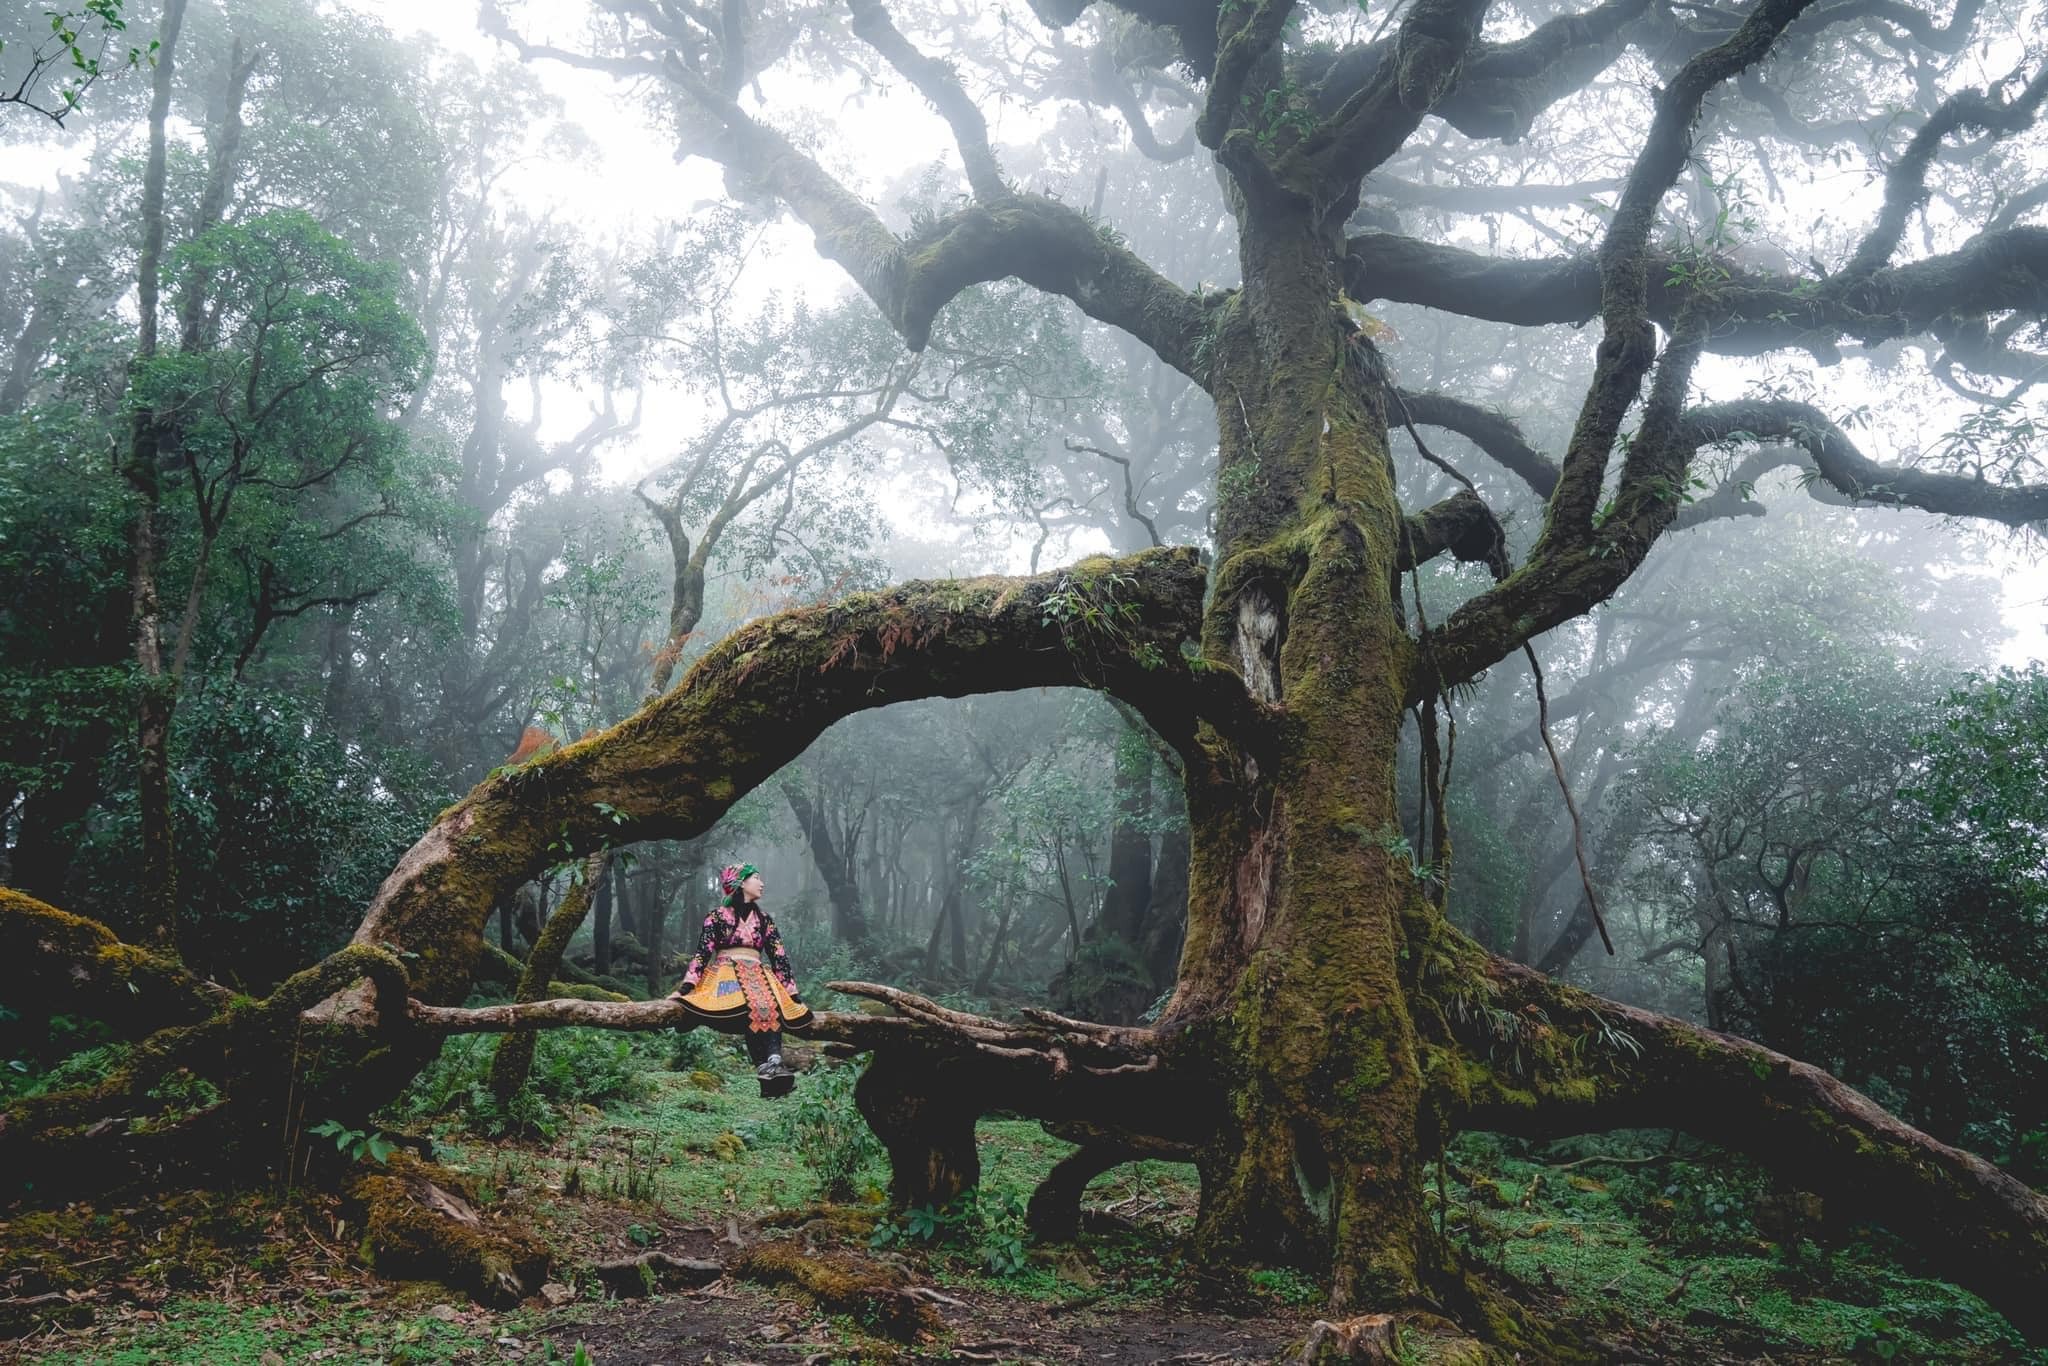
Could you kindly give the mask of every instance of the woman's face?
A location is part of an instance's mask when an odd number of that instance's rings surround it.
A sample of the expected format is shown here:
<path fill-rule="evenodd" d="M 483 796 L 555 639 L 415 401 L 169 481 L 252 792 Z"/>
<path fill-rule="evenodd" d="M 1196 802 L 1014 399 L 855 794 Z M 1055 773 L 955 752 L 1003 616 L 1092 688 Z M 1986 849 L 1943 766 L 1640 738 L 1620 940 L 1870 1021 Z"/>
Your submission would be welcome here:
<path fill-rule="evenodd" d="M 760 898 L 764 889 L 764 881 L 759 873 L 755 873 L 744 880 L 741 886 L 742 895 L 747 900 L 754 901 Z"/>

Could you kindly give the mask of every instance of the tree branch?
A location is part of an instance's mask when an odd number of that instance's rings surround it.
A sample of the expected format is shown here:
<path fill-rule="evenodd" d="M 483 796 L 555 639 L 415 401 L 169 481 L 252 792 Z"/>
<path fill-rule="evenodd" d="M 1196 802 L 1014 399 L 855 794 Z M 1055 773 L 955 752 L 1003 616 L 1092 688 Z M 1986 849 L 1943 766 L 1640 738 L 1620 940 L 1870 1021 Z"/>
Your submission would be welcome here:
<path fill-rule="evenodd" d="M 895 27 L 880 0 L 848 0 L 853 31 L 917 88 L 948 122 L 962 157 L 969 184 L 978 199 L 989 200 L 1004 197 L 1009 189 L 990 146 L 986 121 L 960 83 L 958 74 L 949 64 L 922 53 Z"/>
<path fill-rule="evenodd" d="M 1120 242 L 1077 211 L 1046 196 L 1001 192 L 938 221 L 908 239 L 898 239 L 869 208 L 779 133 L 756 120 L 676 60 L 665 68 L 669 80 L 720 122 L 722 130 L 707 152 L 733 174 L 776 196 L 816 233 L 818 250 L 846 270 L 914 351 L 924 349 L 937 313 L 960 292 L 975 284 L 1011 277 L 1072 300 L 1087 314 L 1129 333 L 1199 384 L 1207 380 L 1195 358 L 1208 320 L 1202 303 L 1161 276 Z"/>
<path fill-rule="evenodd" d="M 1209 91 L 1195 125 L 1196 136 L 1204 146 L 1218 150 L 1235 119 L 1253 69 L 1273 51 L 1294 8 L 1294 0 L 1257 0 L 1248 7 L 1240 5 L 1225 9 L 1219 21 L 1220 46 L 1211 77 Z"/>
<path fill-rule="evenodd" d="M 1531 446 L 1511 419 L 1493 410 L 1439 393 L 1424 393 L 1402 390 L 1400 396 L 1415 424 L 1450 430 L 1465 438 L 1507 470 L 1521 478 L 1540 498 L 1548 499 L 1558 483 L 1559 472 L 1555 463 Z"/>
<path fill-rule="evenodd" d="M 1687 302 L 1694 303 L 1707 327 L 1706 350 L 1748 356 L 1798 346 L 1832 362 L 1836 342 L 1847 336 L 1869 346 L 1926 333 L 1953 316 L 2012 310 L 2048 312 L 2048 228 L 2023 225 L 1979 234 L 1955 251 L 1852 278 L 1841 274 L 1819 282 L 1792 282 L 1719 263 L 1727 278 L 1704 296 L 1669 269 L 1675 259 L 1652 251 L 1645 257 L 1657 285 L 1649 291 L 1648 317 L 1668 327 Z M 1409 303 L 1476 318 L 1524 326 L 1585 323 L 1600 310 L 1598 266 L 1586 257 L 1509 260 L 1387 233 L 1369 232 L 1350 239 L 1345 269 L 1346 292 L 1363 303 L 1381 300 Z"/>
<path fill-rule="evenodd" d="M 2037 1342 L 2048 1330 L 2048 1302 L 2038 1292 L 2048 1274 L 2048 1199 L 1989 1163 L 1915 1130 L 1830 1074 L 1759 1045 L 1565 987 L 1526 967 L 1491 957 L 1485 972 L 1497 994 L 1488 1004 L 1517 1018 L 1530 1074 L 1513 1085 L 1472 1086 L 1453 1101 L 1460 1126 L 1542 1137 L 1621 1127 L 1674 1127 L 1748 1153 L 1775 1169 L 1782 1179 L 1823 1195 L 1831 1216 L 1879 1222 L 1940 1260 L 1945 1273 L 1982 1296 Z M 1580 1040 L 1581 1064 L 1551 1067 L 1565 1040 Z"/>
<path fill-rule="evenodd" d="M 1881 465 L 1865 456 L 1839 427 L 1815 406 L 1792 400 L 1750 400 L 1699 406 L 1685 413 L 1686 435 L 1695 447 L 1739 438 L 1737 434 L 1785 440 L 1807 453 L 1820 477 L 1855 503 L 1916 508 L 1944 515 L 1981 518 L 2020 528 L 2048 521 L 2048 485 L 2001 485 L 1979 478 Z"/>
<path fill-rule="evenodd" d="M 757 620 L 714 647 L 675 687 L 611 730 L 488 778 L 438 820 L 380 887 L 357 938 L 423 953 L 414 992 L 432 1004 L 459 997 L 468 980 L 483 926 L 498 901 L 544 866 L 603 846 L 702 833 L 739 798 L 794 758 L 831 723 L 854 712 L 908 700 L 1050 686 L 1095 687 L 1127 701 L 1199 772 L 1212 762 L 1196 731 L 1203 719 L 1258 751 L 1268 723 L 1235 674 L 1210 664 L 1197 672 L 1182 656 L 1182 643 L 1199 638 L 1205 573 L 1194 550 L 1168 547 L 1120 560 L 1099 559 L 1039 576 L 916 583 Z"/>
<path fill-rule="evenodd" d="M 1405 533 L 1397 555 L 1396 568 L 1403 573 L 1449 551 L 1460 562 L 1495 565 L 1500 555 L 1500 526 L 1497 518 L 1475 491 L 1461 491 L 1405 519 Z"/>
<path fill-rule="evenodd" d="M 2048 95 L 2048 66 L 2044 68 L 2016 99 L 2009 103 L 1994 101 L 1986 92 L 1961 90 L 1944 101 L 1908 144 L 1907 149 L 1887 173 L 1884 203 L 1877 222 L 1859 245 L 1843 273 L 1849 276 L 1865 276 L 1887 263 L 1898 248 L 1912 211 L 1927 199 L 1925 179 L 1930 165 L 1946 136 L 1963 129 L 1982 129 L 2002 138 L 2023 131 L 2032 124 L 2035 111 Z"/>

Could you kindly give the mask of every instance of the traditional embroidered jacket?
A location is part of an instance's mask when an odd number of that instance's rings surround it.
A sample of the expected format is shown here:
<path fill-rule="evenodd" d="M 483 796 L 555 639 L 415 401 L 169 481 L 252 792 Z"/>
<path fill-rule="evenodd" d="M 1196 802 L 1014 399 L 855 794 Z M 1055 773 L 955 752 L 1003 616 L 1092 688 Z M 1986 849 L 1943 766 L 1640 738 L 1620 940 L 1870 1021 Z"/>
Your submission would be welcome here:
<path fill-rule="evenodd" d="M 721 950 L 736 947 L 757 949 L 779 982 L 792 993 L 798 991 L 793 970 L 773 920 L 757 903 L 748 903 L 738 910 L 722 905 L 706 916 L 702 926 L 699 944 L 683 975 L 683 990 L 687 991 L 698 984 Z"/>

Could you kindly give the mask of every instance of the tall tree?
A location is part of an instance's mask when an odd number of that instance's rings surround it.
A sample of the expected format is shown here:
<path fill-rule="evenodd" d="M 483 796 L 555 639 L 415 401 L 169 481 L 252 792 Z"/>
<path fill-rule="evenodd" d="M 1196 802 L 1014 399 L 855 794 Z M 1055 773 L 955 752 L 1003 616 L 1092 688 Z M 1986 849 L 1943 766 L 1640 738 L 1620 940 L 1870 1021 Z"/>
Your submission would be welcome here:
<path fill-rule="evenodd" d="M 1970 39 L 1977 7 L 1938 30 L 1918 15 L 1802 0 L 1676 14 L 1634 0 L 1499 16 L 1524 36 L 1484 37 L 1485 0 L 1416 0 L 1375 39 L 1276 2 L 1121 5 L 1202 85 L 1192 131 L 1226 182 L 1242 284 L 1184 290 L 1070 202 L 1011 183 L 956 62 L 935 59 L 874 0 L 851 0 L 852 35 L 948 122 L 968 187 L 958 206 L 895 230 L 759 109 L 764 67 L 857 59 L 799 11 L 599 3 L 623 45 L 594 55 L 527 47 L 659 85 L 689 150 L 722 164 L 735 193 L 785 206 L 915 351 L 963 291 L 1011 275 L 1136 338 L 1210 395 L 1219 434 L 1214 559 L 1167 547 L 1031 576 L 919 582 L 771 615 L 728 636 L 653 704 L 605 733 L 484 783 L 439 818 L 383 885 L 352 945 L 279 999 L 293 1005 L 345 986 L 313 1018 L 375 1037 L 541 1021 L 657 1024 L 672 1007 L 538 1003 L 488 1014 L 457 1010 L 487 917 L 503 895 L 549 862 L 629 840 L 695 835 L 845 714 L 912 698 L 1055 685 L 1096 687 L 1130 704 L 1180 757 L 1191 831 L 1189 920 L 1176 991 L 1154 1028 L 977 1020 L 877 986 L 901 1016 L 825 1018 L 819 1029 L 876 1051 L 858 1096 L 891 1153 L 899 1199 L 943 1200 L 977 1179 L 973 1119 L 993 1107 L 1092 1121 L 1123 1151 L 1136 1139 L 1191 1155 L 1203 1178 L 1192 1248 L 1210 1266 L 1291 1264 L 1328 1276 L 1333 1309 L 1449 1304 L 1512 1339 L 1515 1325 L 1480 1311 L 1423 1216 L 1423 1166 L 1460 1127 L 1545 1135 L 1633 1123 L 1681 1127 L 1745 1148 L 1848 1210 L 1898 1227 L 2036 1337 L 2048 1332 L 2037 1288 L 2048 1269 L 2048 1200 L 1981 1160 L 1912 1129 L 1819 1069 L 1770 1050 L 1567 988 L 1488 952 L 1447 923 L 1439 895 L 1448 843 L 1409 843 L 1395 787 L 1405 709 L 1456 707 L 1455 689 L 1612 596 L 1677 519 L 1701 451 L 1783 441 L 1821 482 L 1858 501 L 2030 526 L 2048 515 L 2025 450 L 1991 441 L 1965 453 L 1965 470 L 1882 465 L 1806 396 L 1773 394 L 1692 405 L 1702 355 L 1934 338 L 1981 373 L 2025 369 L 2024 328 L 2048 306 L 2048 229 L 1997 219 L 1911 263 L 1891 265 L 1949 135 L 1969 130 L 1982 152 L 2033 129 L 2048 71 L 1928 100 L 1890 165 L 1874 222 L 1807 279 L 1751 269 L 1700 237 L 1660 238 L 1660 206 L 1722 124 L 1707 98 L 1732 93 L 1815 141 L 1830 138 L 1766 84 L 1762 61 L 1826 66 L 1844 28 L 1880 24 L 1909 76 Z M 1390 378 L 1371 304 L 1394 298 L 1519 326 L 1601 319 L 1593 372 L 1558 460 L 1467 399 L 1431 409 L 1547 493 L 1540 533 L 1515 564 L 1476 484 L 1412 512 L 1398 499 L 1391 430 L 1421 416 Z M 1426 116 L 1483 143 L 1523 139 L 1579 92 L 1651 85 L 1600 79 L 1619 64 L 1656 74 L 1654 96 L 1606 125 L 1629 134 L 1628 172 L 1593 254 L 1512 258 L 1353 224 L 1368 178 L 1413 144 Z M 1448 553 L 1498 577 L 1440 620 L 1403 601 L 1415 568 Z M 1041 17 L 1065 26 L 1087 6 L 1041 0 Z M 0 1130 L 32 1158 L 34 1125 Z M 357 1103 L 385 1081 L 354 1071 Z"/>

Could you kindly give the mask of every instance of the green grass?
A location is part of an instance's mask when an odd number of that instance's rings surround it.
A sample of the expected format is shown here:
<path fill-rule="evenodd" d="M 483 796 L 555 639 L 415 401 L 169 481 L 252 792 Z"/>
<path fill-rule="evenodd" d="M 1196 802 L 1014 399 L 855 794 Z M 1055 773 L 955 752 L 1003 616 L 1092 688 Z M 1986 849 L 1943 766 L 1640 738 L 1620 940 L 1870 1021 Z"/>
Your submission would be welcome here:
<path fill-rule="evenodd" d="M 1662 1131 L 1537 1144 L 1482 1135 L 1461 1137 L 1449 1154 L 1443 1227 L 1464 1258 L 1573 1332 L 1627 1337 L 1649 1350 L 1870 1361 L 2047 1362 L 1978 1299 L 1913 1267 L 1909 1249 L 1873 1229 L 1847 1236 L 1794 1218 L 1759 1168 L 1704 1144 L 1674 1148 Z M 404 1111 L 383 1119 L 433 1128 L 439 1158 L 472 1178 L 483 1201 L 531 1219 L 562 1253 L 556 1280 L 622 1241 L 650 1245 L 675 1225 L 722 1225 L 838 1199 L 870 1204 L 880 1220 L 887 1165 L 852 1109 L 853 1066 L 825 1063 L 804 1076 L 793 1099 L 762 1100 L 738 1041 L 701 1033 L 639 1037 L 622 1056 L 615 1041 L 564 1040 L 537 1074 L 530 1103 L 547 1108 L 548 1127 L 513 1140 L 481 1134 L 466 1103 L 481 1073 L 473 1044 L 447 1053 Z M 1231 1285 L 1203 1277 L 1180 1253 L 1200 1195 L 1192 1166 L 1148 1160 L 1115 1168 L 1089 1186 L 1082 1239 L 1068 1247 L 1017 1243 L 1029 1194 L 1073 1147 L 1027 1119 L 985 1118 L 977 1128 L 983 1183 L 975 1204 L 914 1230 L 894 1216 L 892 1243 L 937 1284 L 1039 1304 L 1307 1311 L 1322 1303 L 1323 1287 L 1294 1273 L 1264 1268 Z M 453 1361 L 470 1352 L 495 1360 L 497 1336 L 521 1336 L 538 1362 L 544 1314 L 475 1315 L 450 1292 L 405 1290 L 361 1303 L 225 1304 L 195 1297 L 171 1300 L 162 1321 L 98 1329 L 96 1344 L 45 1360 L 118 1363 L 307 1360 Z M 172 1291 L 195 1296 L 232 1266 L 289 1279 L 289 1236 L 264 1236 L 272 1206 L 259 1199 L 170 1213 L 164 1233 L 81 1208 L 17 1219 L 15 1266 L 70 1284 L 50 1256 L 79 1245 L 120 1243 L 179 1270 L 160 1276 Z M 421 1311 L 439 1298 L 461 1305 L 456 1322 Z M 858 1242 L 858 1217 L 837 1235 Z"/>
<path fill-rule="evenodd" d="M 603 1107 L 573 1107 L 563 1128 L 547 1146 L 497 1144 L 478 1139 L 452 1126 L 437 1137 L 437 1157 L 480 1181 L 485 1196 L 518 1190 L 599 1196 L 681 1218 L 736 1210 L 749 1215 L 806 1204 L 816 1199 L 818 1182 L 779 1133 L 777 1101 L 760 1098 L 750 1067 L 736 1048 L 719 1050 L 691 1073 L 646 1071 L 638 1097 Z M 886 1168 L 875 1179 L 886 1182 Z"/>
<path fill-rule="evenodd" d="M 394 1363 L 452 1363 L 465 1353 L 497 1357 L 496 1337 L 521 1335 L 520 1318 L 500 1319 L 486 1326 L 447 1322 L 426 1313 L 397 1317 L 352 1307 L 314 1308 L 306 1306 L 228 1305 L 201 1299 L 173 1300 L 165 1306 L 163 1320 L 116 1334 L 114 1342 L 85 1351 L 47 1353 L 37 1359 L 44 1362 L 92 1364 L 96 1366 L 195 1366 L 231 1363 L 259 1363 L 270 1353 L 289 1363 L 310 1362 L 323 1351 L 327 1362 L 372 1360 Z"/>

